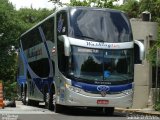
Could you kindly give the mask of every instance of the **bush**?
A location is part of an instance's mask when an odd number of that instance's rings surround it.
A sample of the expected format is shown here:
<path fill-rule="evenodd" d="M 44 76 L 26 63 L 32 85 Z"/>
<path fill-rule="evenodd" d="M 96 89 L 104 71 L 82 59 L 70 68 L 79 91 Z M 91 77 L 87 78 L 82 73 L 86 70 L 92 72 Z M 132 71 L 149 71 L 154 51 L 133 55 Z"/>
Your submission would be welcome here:
<path fill-rule="evenodd" d="M 160 101 L 158 101 L 155 105 L 155 107 L 154 107 L 156 111 L 160 111 Z"/>

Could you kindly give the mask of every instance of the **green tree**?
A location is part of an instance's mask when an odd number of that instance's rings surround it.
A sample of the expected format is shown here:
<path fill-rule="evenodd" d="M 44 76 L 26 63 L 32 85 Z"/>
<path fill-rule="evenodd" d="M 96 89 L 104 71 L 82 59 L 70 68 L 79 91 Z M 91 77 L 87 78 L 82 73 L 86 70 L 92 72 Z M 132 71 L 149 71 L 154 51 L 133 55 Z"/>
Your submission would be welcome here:
<path fill-rule="evenodd" d="M 1 36 L 0 37 L 0 80 L 2 80 L 5 86 L 4 86 L 6 98 L 9 99 L 8 97 L 13 97 L 14 95 L 13 96 L 9 95 L 9 93 L 13 93 L 15 87 L 17 64 L 17 58 L 16 49 L 13 48 L 13 46 L 18 46 L 18 37 L 25 31 L 30 28 L 34 25 L 39 22 L 43 19 L 55 11 L 51 11 L 44 9 L 34 10 L 36 9 L 21 9 L 18 11 L 15 10 L 12 4 L 7 1 L 9 0 L 0 0 L 0 31 L 0 35 L 2 35 L 1 33 L 3 33 L 3 36 Z"/>
<path fill-rule="evenodd" d="M 131 18 L 137 18 L 139 14 L 140 14 L 139 9 L 140 6 L 138 1 L 136 0 L 127 0 L 124 4 L 120 5 L 117 9 L 119 9 L 125 12 L 126 12 L 130 19 Z"/>
<path fill-rule="evenodd" d="M 68 4 L 64 4 L 59 0 L 49 0 L 51 1 L 55 4 L 57 4 L 61 6 L 65 5 L 74 6 L 85 6 L 90 7 L 91 6 L 105 8 L 113 8 L 114 7 L 113 2 L 117 1 L 119 0 L 70 0 L 70 3 Z"/>
<path fill-rule="evenodd" d="M 73 6 L 86 6 L 90 7 L 91 6 L 103 8 L 114 8 L 115 6 L 114 7 L 113 2 L 118 1 L 116 0 L 82 0 L 84 1 L 76 0 L 70 0 L 70 4 L 68 5 Z"/>
<path fill-rule="evenodd" d="M 15 81 L 15 76 L 16 70 L 15 72 L 16 67 L 16 63 L 15 65 L 16 59 L 15 60 L 16 55 L 15 50 L 12 46 L 16 44 L 16 40 L 18 36 L 19 32 L 19 31 L 16 30 L 21 28 L 17 24 L 17 20 L 15 19 L 15 15 L 14 13 L 16 12 L 13 7 L 12 4 L 8 3 L 8 0 L 1 0 L 0 3 L 0 34 L 3 33 L 3 36 L 0 37 L 0 81 L 1 79 L 4 83 L 10 80 L 11 82 Z M 5 91 L 6 93 L 6 90 Z"/>
<path fill-rule="evenodd" d="M 142 12 L 147 10 L 147 11 L 151 12 L 152 16 L 152 20 L 155 21 L 159 21 L 160 15 L 160 0 L 141 0 L 140 2 L 140 6 L 139 11 Z"/>
<path fill-rule="evenodd" d="M 18 11 L 16 11 L 16 16 L 19 18 L 17 18 L 19 21 L 19 23 L 22 29 L 21 33 L 32 27 L 39 22 L 51 14 L 54 13 L 54 10 L 41 9 L 35 10 L 37 9 L 24 8 L 22 9 L 21 9 Z"/>
<path fill-rule="evenodd" d="M 150 12 L 152 17 L 151 16 L 152 20 L 152 21 L 160 23 L 160 0 L 141 0 L 140 3 L 139 11 L 141 12 L 146 11 L 146 10 Z M 156 65 L 156 52 L 157 48 L 160 48 L 160 26 L 158 26 L 158 38 L 157 42 L 153 47 L 149 49 L 149 54 L 147 55 L 147 59 L 154 65 Z"/>
<path fill-rule="evenodd" d="M 12 45 L 15 45 L 15 40 L 18 36 L 17 35 L 18 33 L 17 28 L 20 26 L 17 26 L 16 20 L 14 18 L 14 11 L 15 13 L 13 6 L 10 4 L 9 4 L 7 0 L 1 0 L 0 3 L 0 33 L 3 33 L 3 36 L 0 37 L 0 69 L 0 78 L 1 80 L 14 79 L 14 75 L 12 74 L 14 70 L 15 64 L 14 58 L 16 54 L 14 53 L 12 49 Z"/>

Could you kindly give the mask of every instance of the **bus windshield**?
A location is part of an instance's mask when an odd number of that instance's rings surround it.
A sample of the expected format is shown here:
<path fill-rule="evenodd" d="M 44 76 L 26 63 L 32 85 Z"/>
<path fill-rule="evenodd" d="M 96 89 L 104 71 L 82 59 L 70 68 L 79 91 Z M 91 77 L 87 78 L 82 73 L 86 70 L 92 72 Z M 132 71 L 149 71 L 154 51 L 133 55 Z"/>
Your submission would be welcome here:
<path fill-rule="evenodd" d="M 125 14 L 121 12 L 107 10 L 105 11 L 99 10 L 95 10 L 77 9 L 72 9 L 70 13 L 70 22 L 69 37 L 77 38 L 78 39 L 82 39 L 100 42 L 104 41 L 105 42 L 112 42 L 110 43 L 117 42 L 127 42 L 132 41 L 132 34 L 130 24 Z"/>
<path fill-rule="evenodd" d="M 95 81 L 123 81 L 133 79 L 133 51 L 132 49 L 114 50 L 93 49 L 84 48 L 82 47 L 72 46 L 72 54 L 70 58 L 69 75 L 80 80 Z"/>

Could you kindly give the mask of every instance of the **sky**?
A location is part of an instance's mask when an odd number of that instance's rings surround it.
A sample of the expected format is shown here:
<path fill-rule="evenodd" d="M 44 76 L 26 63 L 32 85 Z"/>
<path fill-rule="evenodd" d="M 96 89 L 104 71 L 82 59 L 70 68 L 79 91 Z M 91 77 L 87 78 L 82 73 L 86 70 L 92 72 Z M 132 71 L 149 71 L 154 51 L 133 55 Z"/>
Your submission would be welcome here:
<path fill-rule="evenodd" d="M 54 8 L 54 6 L 52 2 L 47 2 L 50 0 L 9 0 L 9 2 L 10 2 L 14 5 L 17 10 L 21 8 L 27 8 L 25 7 L 30 8 L 31 6 L 36 9 L 42 8 L 46 8 L 50 9 Z M 70 1 L 71 0 L 60 0 L 64 3 L 66 3 Z"/>

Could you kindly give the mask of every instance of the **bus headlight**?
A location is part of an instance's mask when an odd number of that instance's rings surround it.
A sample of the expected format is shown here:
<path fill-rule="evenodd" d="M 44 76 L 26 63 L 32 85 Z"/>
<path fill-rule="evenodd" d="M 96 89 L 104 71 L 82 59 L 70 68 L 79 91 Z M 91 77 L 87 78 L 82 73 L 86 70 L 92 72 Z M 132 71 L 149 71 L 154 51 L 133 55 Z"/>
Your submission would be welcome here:
<path fill-rule="evenodd" d="M 68 89 L 74 92 L 79 93 L 83 90 L 77 87 L 72 86 L 66 83 L 66 85 L 65 85 L 67 89 Z"/>
<path fill-rule="evenodd" d="M 129 95 L 133 93 L 133 89 L 127 89 L 129 90 L 124 90 L 123 93 L 125 95 Z"/>

